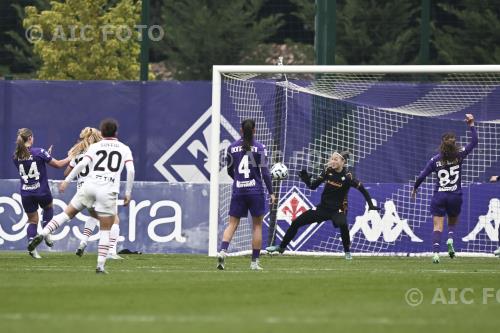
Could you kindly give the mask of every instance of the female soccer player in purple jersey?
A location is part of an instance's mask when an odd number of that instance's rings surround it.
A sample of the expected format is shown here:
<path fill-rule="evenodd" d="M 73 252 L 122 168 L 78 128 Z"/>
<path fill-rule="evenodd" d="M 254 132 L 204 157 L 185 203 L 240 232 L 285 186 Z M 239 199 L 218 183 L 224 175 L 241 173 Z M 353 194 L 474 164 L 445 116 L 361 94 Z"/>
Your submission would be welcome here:
<path fill-rule="evenodd" d="M 470 114 L 466 114 L 465 120 L 471 131 L 471 141 L 463 150 L 456 144 L 456 137 L 454 133 L 445 133 L 442 137 L 439 153 L 430 160 L 415 182 L 411 197 L 415 198 L 419 186 L 431 172 L 436 172 L 437 176 L 437 181 L 431 202 L 430 211 L 433 217 L 434 228 L 433 235 L 433 263 L 439 263 L 439 252 L 445 214 L 447 215 L 448 225 L 448 238 L 447 243 L 448 253 L 451 259 L 455 257 L 455 251 L 453 245 L 453 238 L 456 226 L 461 209 L 462 201 L 461 178 L 461 171 L 463 160 L 478 145 L 478 135 L 474 125 L 474 117 Z"/>
<path fill-rule="evenodd" d="M 242 138 L 236 141 L 229 146 L 227 152 L 227 171 L 229 175 L 233 180 L 232 194 L 229 212 L 229 223 L 224 232 L 218 259 L 217 268 L 221 270 L 225 269 L 225 263 L 226 253 L 230 242 L 237 228 L 242 217 L 246 217 L 249 210 L 252 217 L 253 224 L 252 245 L 252 256 L 250 268 L 253 270 L 262 270 L 259 264 L 259 258 L 262 242 L 262 223 L 265 211 L 265 194 L 262 182 L 264 181 L 267 190 L 271 197 L 271 204 L 276 200 L 272 190 L 272 183 L 267 161 L 267 154 L 265 146 L 254 139 L 255 129 L 255 121 L 252 119 L 247 119 L 242 122 L 241 126 Z"/>
<path fill-rule="evenodd" d="M 28 218 L 27 237 L 29 241 L 36 236 L 39 219 L 37 210 L 39 206 L 43 209 L 42 218 L 42 225 L 44 226 L 53 218 L 53 198 L 48 183 L 45 163 L 57 168 L 62 168 L 69 163 L 69 158 L 62 160 L 56 160 L 50 155 L 51 151 L 47 151 L 41 148 L 36 148 L 32 147 L 34 140 L 33 132 L 27 128 L 22 128 L 17 131 L 16 148 L 13 157 L 13 161 L 19 173 L 21 185 L 20 189 L 23 207 L 26 213 Z M 32 257 L 37 259 L 41 258 L 36 250 L 28 251 Z M 45 240 L 47 246 L 52 247 L 53 243 L 48 236 Z"/>
<path fill-rule="evenodd" d="M 349 188 L 354 187 L 362 193 L 369 207 L 369 210 L 380 210 L 373 203 L 369 194 L 359 180 L 355 179 L 352 173 L 348 171 L 345 165 L 349 156 L 349 152 L 334 152 L 331 157 L 326 167 L 315 181 L 311 181 L 311 176 L 304 169 L 298 174 L 301 179 L 310 189 L 314 190 L 324 182 L 325 184 L 321 198 L 320 204 L 314 209 L 307 210 L 294 220 L 286 232 L 279 246 L 270 246 L 265 249 L 270 253 L 276 252 L 283 253 L 290 242 L 295 236 L 299 228 L 309 224 L 331 220 L 335 228 L 340 228 L 342 242 L 346 259 L 351 261 L 352 257 L 350 251 L 350 237 L 347 219 L 347 199 Z"/>

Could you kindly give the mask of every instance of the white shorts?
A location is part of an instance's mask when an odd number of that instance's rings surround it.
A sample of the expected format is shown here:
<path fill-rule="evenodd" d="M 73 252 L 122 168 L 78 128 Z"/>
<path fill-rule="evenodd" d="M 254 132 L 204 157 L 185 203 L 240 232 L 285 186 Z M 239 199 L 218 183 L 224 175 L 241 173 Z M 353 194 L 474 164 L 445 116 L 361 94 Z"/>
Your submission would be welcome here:
<path fill-rule="evenodd" d="M 92 181 L 88 179 L 77 192 L 71 201 L 71 205 L 75 208 L 80 211 L 86 208 L 93 208 L 99 215 L 117 215 L 117 205 L 118 193 L 113 190 L 111 184 L 107 183 L 103 183 L 96 181 Z"/>

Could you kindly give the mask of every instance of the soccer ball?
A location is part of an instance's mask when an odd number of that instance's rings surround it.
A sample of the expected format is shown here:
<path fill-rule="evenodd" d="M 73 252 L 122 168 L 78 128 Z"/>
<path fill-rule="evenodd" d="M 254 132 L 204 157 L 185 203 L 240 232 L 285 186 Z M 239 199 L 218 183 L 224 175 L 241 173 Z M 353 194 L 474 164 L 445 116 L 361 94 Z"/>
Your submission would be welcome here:
<path fill-rule="evenodd" d="M 277 163 L 272 166 L 271 171 L 272 178 L 278 180 L 282 180 L 288 177 L 288 170 L 286 166 L 282 163 Z"/>

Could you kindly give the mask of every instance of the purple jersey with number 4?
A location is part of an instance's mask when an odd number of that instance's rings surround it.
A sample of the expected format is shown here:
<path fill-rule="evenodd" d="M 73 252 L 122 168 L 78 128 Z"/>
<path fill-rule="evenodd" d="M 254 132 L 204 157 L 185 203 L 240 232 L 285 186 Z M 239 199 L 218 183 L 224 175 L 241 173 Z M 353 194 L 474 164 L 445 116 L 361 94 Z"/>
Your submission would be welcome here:
<path fill-rule="evenodd" d="M 471 136 L 471 141 L 465 148 L 460 151 L 456 159 L 450 162 L 444 161 L 443 162 L 441 154 L 434 156 L 427 164 L 425 168 L 419 176 L 415 184 L 414 188 L 417 189 L 427 176 L 432 172 L 436 172 L 437 180 L 435 187 L 435 192 L 442 192 L 458 194 L 462 194 L 461 183 L 462 164 L 464 159 L 478 144 L 478 135 L 474 126 L 470 126 Z"/>
<path fill-rule="evenodd" d="M 25 160 L 14 159 L 13 161 L 19 173 L 21 184 L 20 188 L 21 196 L 34 196 L 51 195 L 51 192 L 48 183 L 46 168 L 46 163 L 49 163 L 52 159 L 51 155 L 44 149 L 40 148 L 34 148 L 30 147 L 29 150 L 31 154 L 29 158 Z"/>
<path fill-rule="evenodd" d="M 233 143 L 228 147 L 226 160 L 227 164 L 227 171 L 229 175 L 233 180 L 232 195 L 234 196 L 252 194 L 264 194 L 263 180 L 269 193 L 272 194 L 272 185 L 271 178 L 267 162 L 267 152 L 264 145 L 254 140 L 250 151 L 244 151 L 243 146 L 243 140 L 239 139 Z"/>

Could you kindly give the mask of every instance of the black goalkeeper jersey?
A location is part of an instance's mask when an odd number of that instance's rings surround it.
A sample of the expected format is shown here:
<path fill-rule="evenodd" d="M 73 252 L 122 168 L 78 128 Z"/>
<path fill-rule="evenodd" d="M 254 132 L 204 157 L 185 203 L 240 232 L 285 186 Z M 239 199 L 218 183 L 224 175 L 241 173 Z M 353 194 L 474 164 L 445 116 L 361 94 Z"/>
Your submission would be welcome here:
<path fill-rule="evenodd" d="M 324 182 L 325 184 L 321 197 L 321 201 L 317 208 L 326 210 L 332 213 L 337 212 L 346 213 L 348 206 L 348 193 L 350 188 L 354 187 L 360 191 L 369 205 L 372 206 L 371 198 L 369 194 L 360 182 L 354 177 L 352 173 L 348 171 L 344 168 L 341 172 L 338 172 L 330 167 L 322 171 L 318 178 L 312 181 L 303 179 L 306 184 L 309 188 L 314 190 Z"/>

